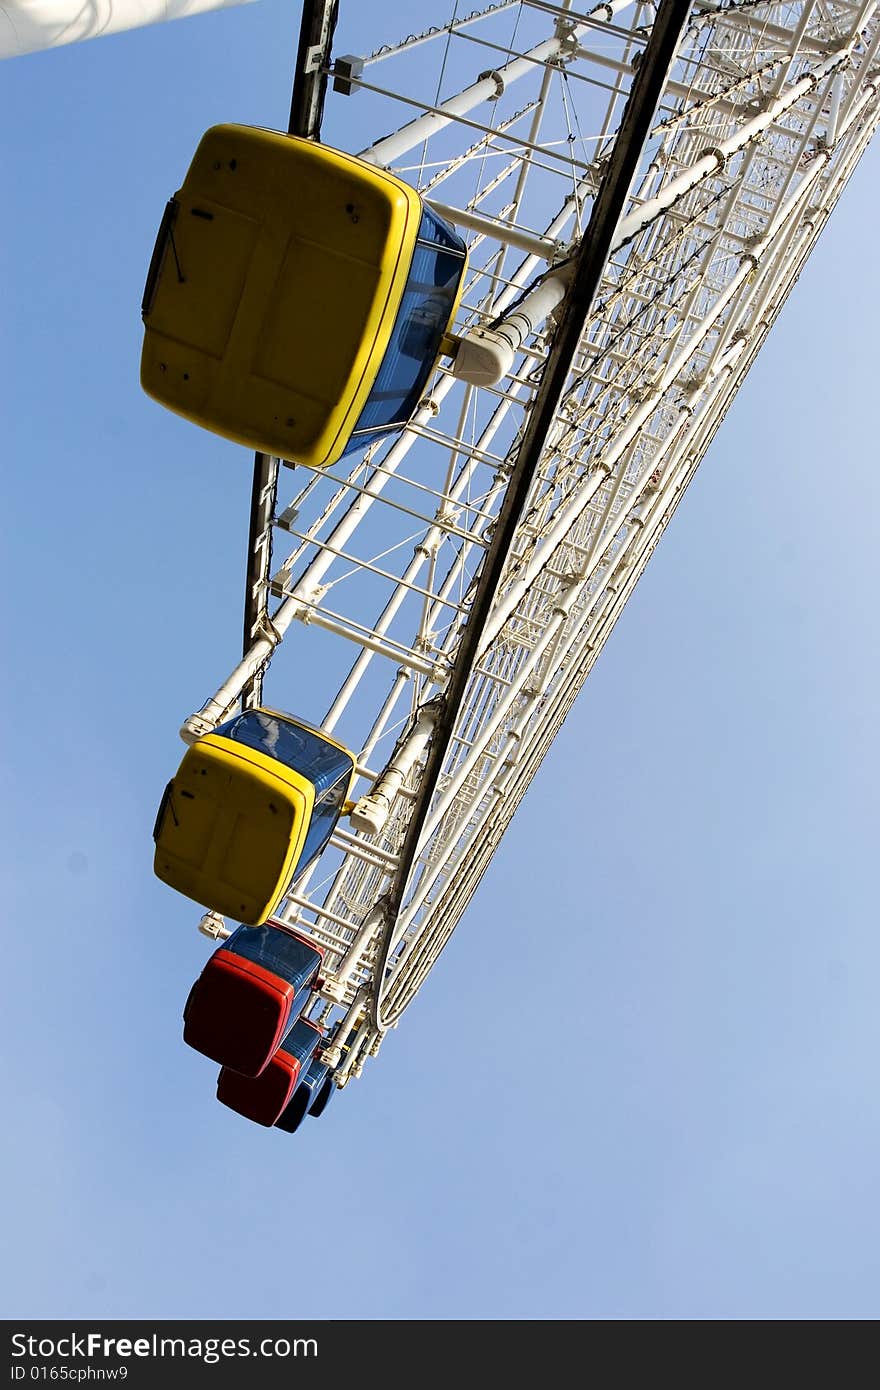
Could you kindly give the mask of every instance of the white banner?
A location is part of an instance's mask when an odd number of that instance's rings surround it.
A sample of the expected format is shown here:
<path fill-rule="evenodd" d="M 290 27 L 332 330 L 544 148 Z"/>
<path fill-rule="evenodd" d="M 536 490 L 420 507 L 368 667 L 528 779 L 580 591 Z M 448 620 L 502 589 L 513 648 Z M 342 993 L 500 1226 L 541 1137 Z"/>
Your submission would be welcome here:
<path fill-rule="evenodd" d="M 0 57 L 9 57 L 146 25 L 196 14 L 241 3 L 247 0 L 0 0 Z"/>

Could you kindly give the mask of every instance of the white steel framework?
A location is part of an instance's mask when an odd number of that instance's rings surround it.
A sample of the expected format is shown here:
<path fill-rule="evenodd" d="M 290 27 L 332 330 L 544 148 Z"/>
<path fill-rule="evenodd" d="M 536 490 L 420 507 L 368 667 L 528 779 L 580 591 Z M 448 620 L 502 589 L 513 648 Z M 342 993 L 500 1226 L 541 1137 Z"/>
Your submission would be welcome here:
<path fill-rule="evenodd" d="M 345 55 L 344 30 L 334 48 L 335 3 L 305 5 L 291 128 L 317 139 L 326 89 L 325 137 L 333 142 L 333 109 L 352 101 L 371 139 L 359 153 L 412 181 L 470 240 L 470 268 L 456 332 L 465 341 L 454 363 L 440 367 L 409 426 L 397 438 L 320 472 L 257 455 L 251 517 L 243 659 L 181 731 L 188 740 L 259 697 L 271 661 L 271 704 L 314 720 L 358 751 L 358 806 L 316 866 L 289 893 L 281 915 L 326 948 L 328 968 L 311 1013 L 335 1029 L 330 1055 L 339 1085 L 358 1073 L 411 1001 L 440 954 L 880 119 L 880 23 L 874 2 L 698 3 L 691 10 L 629 170 L 595 294 L 576 309 L 573 270 L 586 260 L 610 182 L 626 171 L 627 98 L 654 59 L 659 27 L 673 6 L 612 0 L 591 8 L 542 0 L 502 0 L 475 12 L 425 10 L 425 30 L 366 55 Z M 495 333 L 512 345 L 499 379 L 474 377 L 466 363 L 470 346 Z M 523 488 L 522 505 L 504 510 L 513 482 Z M 209 913 L 202 929 L 223 936 L 224 925 Z"/>

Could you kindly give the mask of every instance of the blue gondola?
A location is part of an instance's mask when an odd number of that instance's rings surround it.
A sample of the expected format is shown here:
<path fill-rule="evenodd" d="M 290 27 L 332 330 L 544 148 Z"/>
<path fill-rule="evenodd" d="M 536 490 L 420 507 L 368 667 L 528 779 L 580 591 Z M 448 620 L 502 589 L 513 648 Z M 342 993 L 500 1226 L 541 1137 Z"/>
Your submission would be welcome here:
<path fill-rule="evenodd" d="M 315 1108 L 327 1092 L 328 1099 L 334 1087 L 327 1065 L 322 1062 L 320 1057 L 315 1057 L 299 1082 L 287 1106 L 275 1123 L 276 1127 L 290 1133 L 295 1133 L 307 1114 L 319 1115 L 328 1103 L 326 1098 L 319 1109 Z"/>

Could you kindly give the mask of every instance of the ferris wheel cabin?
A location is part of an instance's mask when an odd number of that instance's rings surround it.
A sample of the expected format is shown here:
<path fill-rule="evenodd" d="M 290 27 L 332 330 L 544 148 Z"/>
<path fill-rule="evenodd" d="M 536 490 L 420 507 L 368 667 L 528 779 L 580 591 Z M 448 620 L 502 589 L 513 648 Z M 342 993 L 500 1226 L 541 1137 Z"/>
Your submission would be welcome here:
<path fill-rule="evenodd" d="M 217 1096 L 221 1102 L 256 1123 L 271 1127 L 284 1114 L 302 1076 L 307 1070 L 323 1035 L 318 1025 L 309 1020 L 299 1019 L 258 1078 L 249 1078 L 224 1066 L 218 1077 Z"/>
<path fill-rule="evenodd" d="M 259 927 L 240 926 L 209 959 L 189 995 L 184 1012 L 184 1042 L 220 1064 L 246 1076 L 255 1077 L 261 1073 L 309 1001 L 324 956 L 313 943 L 283 925 L 271 922 Z"/>
<path fill-rule="evenodd" d="M 145 331 L 141 365 L 141 385 L 155 400 L 199 425 L 256 450 L 319 468 L 333 463 L 348 450 L 403 427 L 417 407 L 456 311 L 467 261 L 465 244 L 453 229 L 426 206 L 415 190 L 392 174 L 349 155 L 300 138 L 243 126 L 222 124 L 203 136 L 181 188 L 167 204 L 149 269 L 142 308 Z"/>
<path fill-rule="evenodd" d="M 191 745 L 162 797 L 154 829 L 154 871 L 161 880 L 202 905 L 251 927 L 265 923 L 285 890 L 323 851 L 343 810 L 354 777 L 355 755 L 320 730 L 277 711 L 261 708 L 239 714 Z"/>

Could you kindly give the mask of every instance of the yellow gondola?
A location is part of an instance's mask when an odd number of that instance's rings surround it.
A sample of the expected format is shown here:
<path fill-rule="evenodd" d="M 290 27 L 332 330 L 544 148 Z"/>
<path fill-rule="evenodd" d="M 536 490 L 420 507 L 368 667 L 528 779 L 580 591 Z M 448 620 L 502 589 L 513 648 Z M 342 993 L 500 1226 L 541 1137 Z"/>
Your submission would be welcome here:
<path fill-rule="evenodd" d="M 260 708 L 236 716 L 189 748 L 163 796 L 154 828 L 156 876 L 202 905 L 253 927 L 264 923 L 286 889 L 323 850 L 345 806 L 354 775 L 355 755 L 322 731 L 282 713 Z"/>
<path fill-rule="evenodd" d="M 145 329 L 140 378 L 145 391 L 171 410 L 238 443 L 292 461 L 320 467 L 333 463 L 350 447 L 403 426 L 418 404 L 456 310 L 467 260 L 464 242 L 404 181 L 355 157 L 296 137 L 244 126 L 221 125 L 204 134 L 182 186 L 166 207 L 149 270 L 142 309 Z"/>

